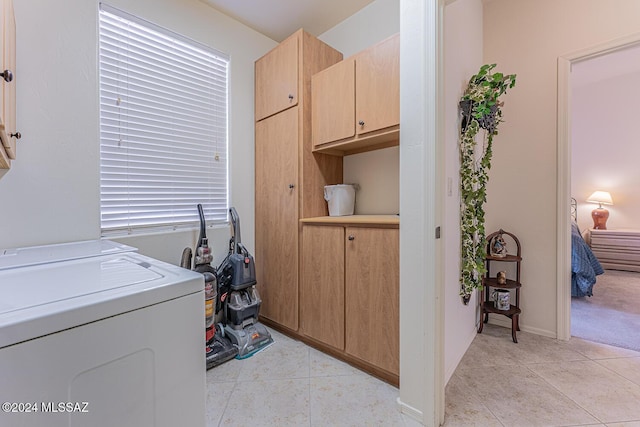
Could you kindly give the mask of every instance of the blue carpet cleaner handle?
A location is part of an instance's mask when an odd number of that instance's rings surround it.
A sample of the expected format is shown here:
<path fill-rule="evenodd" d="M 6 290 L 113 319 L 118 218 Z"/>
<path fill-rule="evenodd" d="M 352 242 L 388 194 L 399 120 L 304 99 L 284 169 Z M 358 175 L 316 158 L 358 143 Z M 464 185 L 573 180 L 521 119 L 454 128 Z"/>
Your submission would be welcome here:
<path fill-rule="evenodd" d="M 229 209 L 232 226 L 232 236 L 230 242 L 230 251 L 229 260 L 235 267 L 233 270 L 233 283 L 235 288 L 238 289 L 241 287 L 251 286 L 256 284 L 255 266 L 253 257 L 242 243 L 241 239 L 240 218 L 234 206 Z"/>

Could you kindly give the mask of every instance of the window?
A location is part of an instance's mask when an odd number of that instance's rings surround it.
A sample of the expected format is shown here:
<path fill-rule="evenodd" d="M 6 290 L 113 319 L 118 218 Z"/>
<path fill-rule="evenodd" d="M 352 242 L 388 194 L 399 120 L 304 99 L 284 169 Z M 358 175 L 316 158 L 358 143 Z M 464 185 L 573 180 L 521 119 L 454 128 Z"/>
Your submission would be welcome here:
<path fill-rule="evenodd" d="M 100 128 L 100 169 L 101 227 L 103 235 L 138 232 L 145 229 L 190 226 L 198 222 L 197 203 L 202 204 L 208 222 L 223 222 L 227 220 L 228 192 L 227 177 L 228 57 L 222 53 L 101 3 L 99 17 Z"/>

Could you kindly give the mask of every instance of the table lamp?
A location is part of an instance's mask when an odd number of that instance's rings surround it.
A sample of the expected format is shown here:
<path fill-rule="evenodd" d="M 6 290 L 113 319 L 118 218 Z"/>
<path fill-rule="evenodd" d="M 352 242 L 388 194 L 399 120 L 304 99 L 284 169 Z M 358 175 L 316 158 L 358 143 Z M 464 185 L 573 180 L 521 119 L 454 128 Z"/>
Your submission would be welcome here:
<path fill-rule="evenodd" d="M 592 216 L 594 223 L 593 229 L 606 230 L 606 223 L 609 216 L 609 211 L 601 206 L 604 204 L 609 205 L 613 205 L 612 198 L 609 192 L 602 191 L 595 191 L 587 200 L 587 202 L 594 203 L 598 203 L 600 206 L 592 211 Z"/>

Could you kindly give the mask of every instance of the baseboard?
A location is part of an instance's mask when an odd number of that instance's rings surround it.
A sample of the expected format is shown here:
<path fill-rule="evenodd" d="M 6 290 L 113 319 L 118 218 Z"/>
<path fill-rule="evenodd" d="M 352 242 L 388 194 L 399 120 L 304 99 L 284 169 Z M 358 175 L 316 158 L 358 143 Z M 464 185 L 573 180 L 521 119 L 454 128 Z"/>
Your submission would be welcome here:
<path fill-rule="evenodd" d="M 394 387 L 399 388 L 399 375 L 386 370 L 347 353 L 345 351 L 336 349 L 324 343 L 305 335 L 299 331 L 294 331 L 283 326 L 269 319 L 259 316 L 260 321 L 266 326 L 284 334 L 291 338 L 301 342 L 326 354 L 340 360 L 377 378 L 388 383 Z"/>
<path fill-rule="evenodd" d="M 550 331 L 538 328 L 528 326 L 521 323 L 520 326 L 521 331 L 556 339 L 557 335 L 556 331 Z M 489 324 L 491 324 L 511 329 L 511 320 L 505 318 L 505 320 L 492 318 L 490 316 Z"/>
<path fill-rule="evenodd" d="M 397 402 L 400 412 L 410 417 L 420 423 L 423 423 L 423 412 L 401 401 L 400 397 L 398 397 Z"/>

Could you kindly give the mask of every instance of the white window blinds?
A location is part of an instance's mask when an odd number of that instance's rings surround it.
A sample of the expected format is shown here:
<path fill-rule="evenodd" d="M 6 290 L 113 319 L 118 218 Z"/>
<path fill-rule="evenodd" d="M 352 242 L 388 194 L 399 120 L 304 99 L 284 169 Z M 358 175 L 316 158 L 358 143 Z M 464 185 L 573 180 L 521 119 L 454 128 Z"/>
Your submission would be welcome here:
<path fill-rule="evenodd" d="M 101 3 L 99 18 L 101 228 L 103 235 L 135 231 L 145 228 L 190 226 L 198 221 L 197 203 L 202 204 L 208 222 L 223 222 L 227 220 L 227 175 L 228 59 L 226 55 Z"/>

